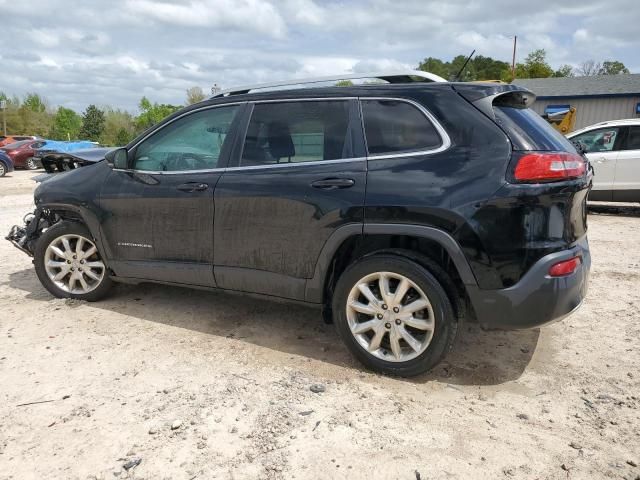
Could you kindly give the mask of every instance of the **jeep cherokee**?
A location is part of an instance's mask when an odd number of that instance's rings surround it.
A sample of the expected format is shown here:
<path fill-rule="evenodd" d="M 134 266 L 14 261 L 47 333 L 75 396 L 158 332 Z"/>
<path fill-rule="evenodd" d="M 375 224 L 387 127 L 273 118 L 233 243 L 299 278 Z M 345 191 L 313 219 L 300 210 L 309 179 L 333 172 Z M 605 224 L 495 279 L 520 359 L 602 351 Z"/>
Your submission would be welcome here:
<path fill-rule="evenodd" d="M 528 107 L 535 98 L 531 92 L 514 85 L 444 82 L 416 72 L 383 78 L 389 83 L 334 87 L 294 88 L 263 91 L 246 88 L 221 93 L 201 103 L 184 108 L 95 164 L 51 176 L 35 190 L 36 212 L 27 216 L 25 226 L 14 226 L 7 238 L 34 259 L 35 271 L 45 288 L 55 296 L 96 301 L 106 295 L 113 282 L 150 282 L 243 292 L 318 305 L 352 353 L 368 367 L 386 373 L 409 376 L 431 369 L 451 347 L 461 321 L 466 317 L 486 327 L 531 328 L 562 318 L 578 307 L 586 294 L 590 257 L 587 239 L 586 198 L 593 178 L 587 159 Z"/>

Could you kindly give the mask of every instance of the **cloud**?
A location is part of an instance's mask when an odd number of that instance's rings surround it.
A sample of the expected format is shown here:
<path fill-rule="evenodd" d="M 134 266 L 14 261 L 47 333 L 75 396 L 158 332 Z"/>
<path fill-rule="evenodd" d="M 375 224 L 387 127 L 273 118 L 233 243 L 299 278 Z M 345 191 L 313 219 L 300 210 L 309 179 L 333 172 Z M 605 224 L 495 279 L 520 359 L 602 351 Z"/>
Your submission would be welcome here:
<path fill-rule="evenodd" d="M 125 10 L 133 16 L 141 16 L 147 19 L 159 21 L 166 24 L 187 27 L 207 27 L 255 31 L 276 37 L 281 37 L 285 34 L 286 26 L 284 21 L 274 6 L 264 0 L 194 0 L 179 4 L 173 2 L 169 3 L 155 0 L 127 0 Z"/>
<path fill-rule="evenodd" d="M 143 94 L 158 102 L 179 104 L 184 102 L 186 88 L 197 85 L 208 91 L 214 83 L 227 87 L 284 79 L 376 70 L 413 68 L 426 56 L 448 59 L 475 49 L 477 54 L 511 61 L 513 36 L 518 35 L 518 61 L 522 61 L 531 50 L 545 48 L 553 68 L 565 63 L 576 65 L 590 58 L 595 60 L 618 59 L 634 70 L 640 68 L 636 23 L 640 15 L 640 0 L 537 0 L 534 6 L 523 0 L 265 0 L 9 0 L 0 0 L 3 18 L 11 18 L 0 31 L 0 41 L 3 46 L 0 88 L 7 93 L 20 95 L 36 90 L 53 104 L 83 110 L 89 102 L 134 110 Z"/>

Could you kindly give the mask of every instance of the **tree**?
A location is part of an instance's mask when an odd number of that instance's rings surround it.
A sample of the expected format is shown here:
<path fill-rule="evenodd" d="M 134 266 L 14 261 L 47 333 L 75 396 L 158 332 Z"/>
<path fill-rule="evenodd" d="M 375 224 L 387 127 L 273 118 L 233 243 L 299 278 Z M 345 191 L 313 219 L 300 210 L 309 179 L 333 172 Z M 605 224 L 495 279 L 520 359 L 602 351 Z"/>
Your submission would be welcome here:
<path fill-rule="evenodd" d="M 574 77 L 573 68 L 571 65 L 565 64 L 563 65 L 562 65 L 554 72 L 553 77 Z"/>
<path fill-rule="evenodd" d="M 460 72 L 467 59 L 467 55 L 458 55 L 450 61 L 445 62 L 439 59 L 432 57 L 427 57 L 418 65 L 417 69 L 430 72 L 440 76 L 446 79 L 453 79 L 460 73 L 460 81 L 491 80 L 496 80 L 504 77 L 510 73 L 510 65 L 506 62 L 487 57 L 480 55 L 472 58 L 467 64 L 464 70 Z"/>
<path fill-rule="evenodd" d="M 36 93 L 28 93 L 25 97 L 23 101 L 23 106 L 28 110 L 33 112 L 37 112 L 41 113 L 46 111 L 47 107 L 46 102 L 41 96 Z"/>
<path fill-rule="evenodd" d="M 125 128 L 121 128 L 118 132 L 115 139 L 115 145 L 118 146 L 123 146 L 127 144 L 133 139 L 133 135 L 128 132 Z"/>
<path fill-rule="evenodd" d="M 59 107 L 52 121 L 52 125 L 49 134 L 50 137 L 55 140 L 62 140 L 77 139 L 82 125 L 82 118 L 73 110 L 63 107 Z"/>
<path fill-rule="evenodd" d="M 427 57 L 421 62 L 419 64 L 417 68 L 419 70 L 429 72 L 440 76 L 448 80 L 450 74 L 449 71 L 449 66 L 448 62 L 446 63 L 439 59 L 432 57 Z"/>
<path fill-rule="evenodd" d="M 467 56 L 463 55 L 458 55 L 452 59 L 449 65 L 449 73 L 448 78 L 452 80 L 465 81 L 474 81 L 477 79 L 476 75 L 475 66 L 472 60 L 469 61 L 463 71 L 462 68 L 467 60 Z M 457 77 L 459 74 L 459 78 Z"/>
<path fill-rule="evenodd" d="M 577 70 L 579 76 L 591 76 L 600 75 L 602 71 L 602 65 L 600 62 L 596 62 L 591 59 L 585 61 L 580 64 Z"/>
<path fill-rule="evenodd" d="M 349 87 L 354 85 L 352 81 L 350 80 L 340 80 L 335 83 L 335 86 L 344 87 Z"/>
<path fill-rule="evenodd" d="M 480 55 L 478 55 L 472 59 L 473 66 L 475 71 L 475 76 L 477 80 L 495 80 L 502 79 L 505 75 L 510 77 L 510 73 L 511 71 L 509 63 Z"/>
<path fill-rule="evenodd" d="M 538 49 L 528 54 L 524 63 L 518 63 L 516 66 L 516 78 L 547 78 L 553 76 L 554 71 L 546 60 L 546 51 L 543 49 Z"/>
<path fill-rule="evenodd" d="M 186 90 L 187 96 L 187 105 L 191 105 L 205 100 L 206 96 L 203 91 L 201 87 L 195 86 Z"/>
<path fill-rule="evenodd" d="M 608 75 L 629 74 L 630 72 L 629 70 L 622 62 L 618 61 L 607 60 L 602 63 L 601 73 L 599 74 Z"/>
<path fill-rule="evenodd" d="M 140 113 L 135 121 L 136 128 L 140 131 L 144 130 L 154 125 L 162 120 L 169 115 L 181 108 L 181 107 L 168 104 L 151 103 L 146 97 L 143 97 L 139 104 Z"/>
<path fill-rule="evenodd" d="M 107 107 L 105 109 L 105 122 L 104 129 L 100 137 L 100 143 L 104 145 L 113 146 L 121 146 L 125 145 L 135 137 L 135 126 L 133 116 L 128 112 Z"/>
<path fill-rule="evenodd" d="M 87 107 L 82 118 L 82 124 L 80 132 L 80 136 L 93 141 L 98 141 L 104 129 L 105 123 L 105 117 L 104 112 L 96 107 L 96 106 L 92 104 Z"/>

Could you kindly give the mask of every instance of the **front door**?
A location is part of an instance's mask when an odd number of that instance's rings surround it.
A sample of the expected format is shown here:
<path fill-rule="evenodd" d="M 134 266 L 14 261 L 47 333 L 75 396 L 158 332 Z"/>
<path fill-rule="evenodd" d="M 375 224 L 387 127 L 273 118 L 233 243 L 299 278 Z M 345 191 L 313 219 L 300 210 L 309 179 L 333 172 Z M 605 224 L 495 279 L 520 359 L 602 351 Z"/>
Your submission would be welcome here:
<path fill-rule="evenodd" d="M 347 224 L 362 225 L 365 191 L 366 165 L 362 138 L 356 132 L 360 121 L 355 100 L 337 99 L 333 100 L 288 101 L 256 103 L 250 115 L 245 138 L 235 168 L 228 168 L 215 190 L 215 276 L 218 287 L 303 300 L 306 279 L 312 278 L 319 254 L 330 235 L 340 227 Z"/>
<path fill-rule="evenodd" d="M 132 168 L 128 170 L 114 170 L 106 180 L 101 192 L 101 206 L 108 214 L 102 225 L 103 240 L 111 266 L 118 276 L 215 287 L 213 275 L 213 228 L 214 214 L 213 193 L 228 158 L 229 146 L 232 142 L 232 124 L 241 106 L 231 105 L 193 111 L 161 127 L 134 147 L 129 153 Z"/>
<path fill-rule="evenodd" d="M 597 200 L 611 200 L 615 177 L 619 146 L 622 139 L 620 134 L 620 128 L 616 127 L 605 127 L 586 132 L 571 138 L 572 141 L 580 143 L 586 151 L 586 155 L 594 169 L 593 190 L 590 198 Z"/>

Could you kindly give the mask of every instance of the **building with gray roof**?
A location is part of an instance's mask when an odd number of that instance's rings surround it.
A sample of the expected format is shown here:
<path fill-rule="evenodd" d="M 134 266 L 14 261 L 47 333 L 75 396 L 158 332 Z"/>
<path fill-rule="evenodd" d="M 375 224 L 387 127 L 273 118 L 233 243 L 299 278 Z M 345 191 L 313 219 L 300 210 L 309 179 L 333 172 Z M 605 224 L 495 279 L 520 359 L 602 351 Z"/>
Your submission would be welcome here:
<path fill-rule="evenodd" d="M 628 118 L 636 118 L 640 116 L 640 74 L 622 74 L 620 75 L 605 75 L 582 77 L 570 77 L 527 79 L 517 79 L 513 82 L 530 90 L 538 96 L 532 108 L 539 114 L 552 113 L 575 106 L 577 116 L 574 129 L 578 129 L 598 122 Z"/>

